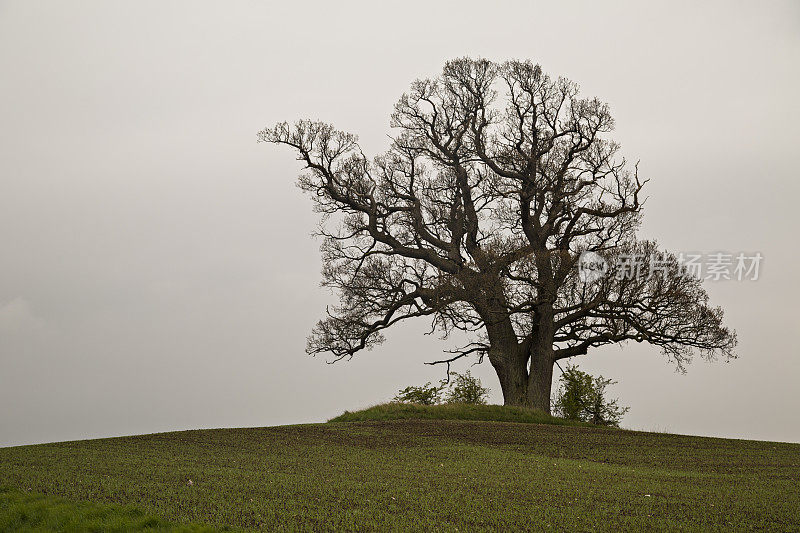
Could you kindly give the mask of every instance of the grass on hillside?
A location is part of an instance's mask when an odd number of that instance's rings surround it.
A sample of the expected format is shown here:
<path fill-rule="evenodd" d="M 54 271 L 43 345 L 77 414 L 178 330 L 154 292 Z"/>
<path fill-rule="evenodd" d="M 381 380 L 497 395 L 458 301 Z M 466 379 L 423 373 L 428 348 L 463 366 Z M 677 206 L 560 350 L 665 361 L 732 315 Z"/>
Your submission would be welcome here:
<path fill-rule="evenodd" d="M 74 502 L 57 497 L 5 488 L 0 488 L 0 531 L 24 532 L 29 531 L 69 531 L 126 532 L 131 531 L 154 532 L 176 532 L 195 533 L 212 532 L 218 529 L 205 525 L 176 525 L 133 508 L 114 505 L 103 505 L 90 502 Z"/>
<path fill-rule="evenodd" d="M 176 524 L 199 523 L 271 530 L 533 531 L 550 530 L 574 531 L 667 530 L 708 531 L 771 530 L 800 532 L 800 445 L 794 444 L 707 438 L 579 426 L 462 420 L 396 419 L 244 429 L 201 430 L 0 449 L 0 485 L 99 504 L 126 504 Z"/>
<path fill-rule="evenodd" d="M 393 402 L 373 406 L 359 411 L 352 412 L 346 411 L 328 422 L 349 422 L 375 420 L 420 419 L 438 419 L 491 421 L 548 424 L 578 426 L 590 426 L 590 424 L 562 419 L 537 410 L 520 407 L 493 405 L 485 405 L 463 404 L 458 403 L 437 405 L 427 405 Z"/>

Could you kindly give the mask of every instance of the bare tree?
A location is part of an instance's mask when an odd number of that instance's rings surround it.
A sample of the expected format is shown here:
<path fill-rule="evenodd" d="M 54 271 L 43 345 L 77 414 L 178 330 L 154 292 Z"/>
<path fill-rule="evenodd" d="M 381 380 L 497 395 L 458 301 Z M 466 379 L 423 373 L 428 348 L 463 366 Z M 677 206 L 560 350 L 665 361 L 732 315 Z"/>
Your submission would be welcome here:
<path fill-rule="evenodd" d="M 658 345 L 681 370 L 696 350 L 706 358 L 734 357 L 735 334 L 722 325 L 723 310 L 710 306 L 700 280 L 681 274 L 676 256 L 659 251 L 655 242 L 636 240 L 642 209 L 644 180 L 618 156 L 619 145 L 606 137 L 614 125 L 606 103 L 579 97 L 578 85 L 564 78 L 552 79 L 531 61 L 494 62 L 464 58 L 447 62 L 440 77 L 416 81 L 396 104 L 391 123 L 399 132 L 386 153 L 370 161 L 362 152 L 355 136 L 319 122 L 282 123 L 259 132 L 259 141 L 289 145 L 305 166 L 299 185 L 310 193 L 322 218 L 323 284 L 338 291 L 341 300 L 315 328 L 308 341 L 308 353 L 330 352 L 339 360 L 383 341 L 381 331 L 404 319 L 427 316 L 446 337 L 456 329 L 470 333 L 472 341 L 438 363 L 447 363 L 468 355 L 487 356 L 498 375 L 506 404 L 529 406 L 549 412 L 553 364 L 560 359 L 585 354 L 593 347 L 632 340 Z M 577 275 L 579 257 L 590 250 L 612 265 L 606 275 L 589 281 Z M 636 276 L 619 270 L 617 259 L 635 254 L 645 259 L 635 267 L 647 271 L 657 259 L 660 275 Z"/>

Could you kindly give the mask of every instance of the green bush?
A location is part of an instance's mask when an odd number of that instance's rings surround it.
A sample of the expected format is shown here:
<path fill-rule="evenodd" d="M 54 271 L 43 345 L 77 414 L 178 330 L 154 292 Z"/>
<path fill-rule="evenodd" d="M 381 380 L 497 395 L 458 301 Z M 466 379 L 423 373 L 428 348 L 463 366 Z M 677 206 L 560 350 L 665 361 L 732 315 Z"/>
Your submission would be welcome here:
<path fill-rule="evenodd" d="M 483 387 L 479 378 L 473 377 L 468 370 L 463 374 L 451 373 L 451 378 L 446 396 L 446 403 L 453 403 L 474 404 L 483 405 L 487 403 L 486 399 L 490 390 Z"/>
<path fill-rule="evenodd" d="M 394 402 L 424 405 L 436 405 L 442 403 L 476 404 L 481 405 L 485 404 L 490 389 L 483 387 L 479 378 L 473 376 L 467 370 L 463 375 L 451 371 L 449 380 L 441 380 L 439 386 L 434 386 L 429 382 L 421 386 L 410 386 L 400 390 L 394 398 Z"/>
<path fill-rule="evenodd" d="M 424 386 L 410 386 L 400 390 L 393 400 L 401 403 L 410 403 L 422 405 L 434 405 L 440 403 L 441 399 L 442 386 L 436 387 L 427 382 Z"/>
<path fill-rule="evenodd" d="M 595 377 L 578 369 L 577 366 L 568 366 L 560 378 L 560 385 L 552 404 L 552 410 L 554 415 L 570 420 L 589 422 L 598 425 L 618 427 L 623 416 L 629 411 L 629 407 L 619 407 L 617 399 L 607 400 L 605 396 L 605 387 L 617 383 L 602 376 Z"/>

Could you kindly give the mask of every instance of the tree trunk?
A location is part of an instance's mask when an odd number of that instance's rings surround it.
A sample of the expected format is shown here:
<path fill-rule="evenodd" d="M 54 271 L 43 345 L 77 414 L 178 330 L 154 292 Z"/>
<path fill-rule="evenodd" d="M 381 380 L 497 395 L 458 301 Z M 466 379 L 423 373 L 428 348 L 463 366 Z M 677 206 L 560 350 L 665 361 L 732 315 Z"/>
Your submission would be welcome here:
<path fill-rule="evenodd" d="M 539 410 L 549 414 L 550 410 L 553 367 L 553 362 L 544 362 L 532 366 L 530 374 L 523 364 L 514 366 L 510 368 L 494 366 L 500 382 L 504 400 L 504 405 L 520 406 Z"/>
<path fill-rule="evenodd" d="M 553 370 L 553 363 L 552 358 L 546 356 L 538 358 L 536 352 L 532 356 L 528 384 L 527 395 L 530 406 L 550 414 L 551 410 L 551 394 Z"/>
<path fill-rule="evenodd" d="M 550 414 L 553 368 L 555 361 L 553 348 L 554 330 L 554 316 L 551 304 L 547 303 L 539 306 L 537 310 L 537 317 L 536 334 L 531 343 L 530 352 L 530 363 L 527 395 L 531 406 Z"/>
<path fill-rule="evenodd" d="M 508 359 L 499 365 L 492 361 L 494 367 L 499 379 L 504 400 L 504 405 L 510 405 L 530 407 L 528 399 L 528 379 L 527 370 L 524 363 L 518 364 Z"/>
<path fill-rule="evenodd" d="M 519 406 L 536 409 L 549 414 L 550 410 L 553 366 L 551 351 L 543 353 L 535 351 L 529 355 L 520 353 L 521 348 L 517 346 L 512 350 L 507 350 L 502 353 L 494 349 L 490 349 L 490 360 L 498 376 L 500 383 L 505 405 Z M 527 367 L 530 360 L 530 368 Z"/>
<path fill-rule="evenodd" d="M 487 334 L 490 346 L 488 356 L 499 378 L 505 405 L 519 406 L 536 409 L 549 414 L 550 410 L 552 380 L 554 360 L 553 355 L 553 328 L 552 311 L 549 307 L 539 312 L 540 321 L 537 326 L 536 335 L 532 342 L 520 344 L 510 319 L 502 310 L 494 314 L 503 318 L 494 320 L 486 319 Z"/>

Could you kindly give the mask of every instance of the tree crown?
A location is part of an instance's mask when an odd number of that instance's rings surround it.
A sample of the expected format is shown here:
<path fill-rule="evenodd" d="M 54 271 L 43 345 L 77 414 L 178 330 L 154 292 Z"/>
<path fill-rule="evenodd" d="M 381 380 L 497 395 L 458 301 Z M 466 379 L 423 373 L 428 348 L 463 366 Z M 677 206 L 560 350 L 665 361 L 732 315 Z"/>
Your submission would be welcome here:
<path fill-rule="evenodd" d="M 735 334 L 722 324 L 723 310 L 710 306 L 701 281 L 681 274 L 676 255 L 660 251 L 655 242 L 637 240 L 636 231 L 641 219 L 645 179 L 619 155 L 620 146 L 607 136 L 615 127 L 608 106 L 595 98 L 581 98 L 576 84 L 564 78 L 553 79 L 530 61 L 495 62 L 465 58 L 447 62 L 440 77 L 415 81 L 397 103 L 390 122 L 397 132 L 387 152 L 371 160 L 363 154 L 356 136 L 315 121 L 285 122 L 258 132 L 259 140 L 293 147 L 306 168 L 298 183 L 312 197 L 322 217 L 323 284 L 338 291 L 341 300 L 315 328 L 307 343 L 309 353 L 331 352 L 338 360 L 382 341 L 381 331 L 404 319 L 426 316 L 446 335 L 455 329 L 472 333 L 474 341 L 455 352 L 453 359 L 474 353 L 486 355 L 499 340 L 513 338 L 522 352 L 542 338 L 552 345 L 552 360 L 583 354 L 591 347 L 631 340 L 658 345 L 681 369 L 696 349 L 705 356 L 734 357 Z M 590 282 L 575 275 L 580 256 L 589 250 L 611 263 L 622 254 L 637 254 L 645 259 L 640 267 L 647 271 L 653 258 L 675 267 L 670 275 L 623 277 L 612 271 Z"/>

